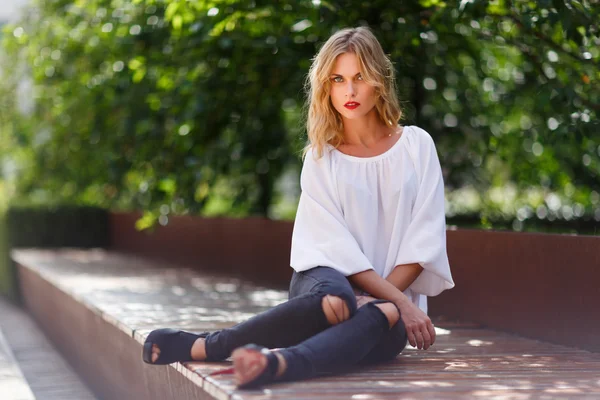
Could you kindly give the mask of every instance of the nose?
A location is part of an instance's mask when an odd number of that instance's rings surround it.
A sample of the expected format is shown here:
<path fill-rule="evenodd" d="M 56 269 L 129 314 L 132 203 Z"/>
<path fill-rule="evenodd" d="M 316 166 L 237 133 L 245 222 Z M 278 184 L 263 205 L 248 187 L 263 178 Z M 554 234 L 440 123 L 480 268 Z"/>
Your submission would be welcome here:
<path fill-rule="evenodd" d="M 350 98 L 354 97 L 356 94 L 354 83 L 352 80 L 349 80 L 347 86 L 347 96 Z"/>

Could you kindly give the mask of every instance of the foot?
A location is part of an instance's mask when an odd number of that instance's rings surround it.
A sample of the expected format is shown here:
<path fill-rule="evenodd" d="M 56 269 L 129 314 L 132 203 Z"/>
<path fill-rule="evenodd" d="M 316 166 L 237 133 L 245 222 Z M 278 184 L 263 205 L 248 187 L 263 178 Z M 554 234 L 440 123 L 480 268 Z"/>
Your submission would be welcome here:
<path fill-rule="evenodd" d="M 169 328 L 163 328 L 151 331 L 144 343 L 142 354 L 143 361 L 149 364 L 160 365 L 170 364 L 174 362 L 187 362 L 197 360 L 203 360 L 207 359 L 205 347 L 205 339 L 209 334 L 209 332 L 203 332 L 198 334 Z"/>
<path fill-rule="evenodd" d="M 244 347 L 235 350 L 232 354 L 232 356 L 234 367 L 234 378 L 238 387 L 242 387 L 256 380 L 269 367 L 268 355 L 256 349 Z M 277 359 L 277 369 L 274 375 L 274 380 L 283 375 L 287 367 L 286 359 L 277 351 L 270 351 Z"/>
<path fill-rule="evenodd" d="M 203 361 L 206 359 L 205 344 L 205 338 L 198 338 L 194 343 L 190 351 L 191 358 L 195 361 Z M 152 344 L 152 354 L 151 359 L 154 364 L 160 355 L 160 349 L 157 344 Z"/>

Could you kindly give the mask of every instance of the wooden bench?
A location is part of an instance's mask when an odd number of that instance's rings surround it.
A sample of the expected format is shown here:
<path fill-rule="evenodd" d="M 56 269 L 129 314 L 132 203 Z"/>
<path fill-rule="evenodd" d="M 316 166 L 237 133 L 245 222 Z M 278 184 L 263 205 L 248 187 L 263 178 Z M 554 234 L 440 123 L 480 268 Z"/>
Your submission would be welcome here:
<path fill-rule="evenodd" d="M 141 350 L 144 339 L 151 330 L 160 327 L 175 327 L 193 331 L 216 330 L 239 322 L 286 299 L 287 291 L 269 286 L 257 286 L 242 279 L 177 267 L 165 261 L 150 260 L 133 255 L 98 249 L 80 250 L 51 250 L 17 249 L 11 254 L 18 266 L 23 298 L 29 310 L 63 354 L 67 357 L 99 396 L 106 399 L 256 399 L 260 398 L 335 399 L 458 399 L 483 397 L 504 398 L 600 398 L 600 354 L 483 328 L 478 324 L 453 321 L 439 317 L 434 318 L 438 337 L 436 344 L 426 352 L 408 348 L 393 362 L 353 371 L 339 376 L 329 376 L 300 382 L 273 384 L 259 391 L 237 391 L 230 375 L 210 376 L 208 374 L 229 364 L 195 362 L 165 366 L 150 366 L 141 361 Z"/>

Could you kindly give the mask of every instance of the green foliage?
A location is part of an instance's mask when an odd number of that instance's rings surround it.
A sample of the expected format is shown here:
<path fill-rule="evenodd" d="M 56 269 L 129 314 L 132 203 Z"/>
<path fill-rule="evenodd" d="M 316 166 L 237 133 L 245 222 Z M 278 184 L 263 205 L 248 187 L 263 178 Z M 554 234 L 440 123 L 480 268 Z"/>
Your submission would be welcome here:
<path fill-rule="evenodd" d="M 18 289 L 17 278 L 14 264 L 10 259 L 8 239 L 7 235 L 5 217 L 3 213 L 0 213 L 0 293 L 13 301 L 17 301 L 18 297 Z"/>
<path fill-rule="evenodd" d="M 14 129 L 8 136 L 14 139 L 4 147 L 14 152 L 16 138 L 30 151 L 26 173 L 20 176 L 18 192 L 39 198 L 42 203 L 56 197 L 70 199 L 87 204 L 127 208 L 156 209 L 164 204 L 173 212 L 197 212 L 204 208 L 219 182 L 226 180 L 232 189 L 228 195 L 233 207 L 249 213 L 265 213 L 270 203 L 273 182 L 290 156 L 286 129 L 283 124 L 282 105 L 292 94 L 289 77 L 300 77 L 295 57 L 273 56 L 277 51 L 272 25 L 286 26 L 293 22 L 292 16 L 282 15 L 277 20 L 266 21 L 275 10 L 271 6 L 258 9 L 250 2 L 236 2 L 230 10 L 214 16 L 207 2 L 140 2 L 96 1 L 90 2 L 41 1 L 34 3 L 39 13 L 32 13 L 17 27 L 9 27 L 13 37 L 5 42 L 6 51 L 13 60 L 21 57 L 34 79 L 36 90 L 33 129 Z M 20 69 L 19 63 L 7 68 L 7 78 Z M 256 19 L 265 19 L 265 23 L 255 24 Z"/>
<path fill-rule="evenodd" d="M 0 78 L 0 157 L 13 173 L 12 186 L 19 197 L 40 203 L 60 201 L 124 209 L 146 209 L 141 228 L 170 213 L 249 215 L 254 214 L 290 216 L 290 206 L 277 206 L 276 181 L 289 164 L 298 169 L 298 153 L 305 135 L 300 124 L 303 78 L 318 47 L 334 31 L 345 26 L 370 25 L 392 58 L 398 71 L 400 91 L 407 114 L 405 124 L 418 124 L 431 132 L 436 141 L 451 197 L 449 215 L 473 211 L 465 206 L 465 191 L 472 195 L 471 203 L 485 223 L 495 217 L 561 219 L 600 217 L 600 144 L 597 115 L 600 108 L 600 41 L 598 34 L 599 9 L 586 3 L 559 1 L 465 2 L 309 1 L 258 2 L 243 0 L 202 1 L 198 0 L 34 0 L 25 20 L 4 29 L 4 66 Z M 33 114 L 18 113 L 17 85 L 26 75 L 33 77 Z"/>

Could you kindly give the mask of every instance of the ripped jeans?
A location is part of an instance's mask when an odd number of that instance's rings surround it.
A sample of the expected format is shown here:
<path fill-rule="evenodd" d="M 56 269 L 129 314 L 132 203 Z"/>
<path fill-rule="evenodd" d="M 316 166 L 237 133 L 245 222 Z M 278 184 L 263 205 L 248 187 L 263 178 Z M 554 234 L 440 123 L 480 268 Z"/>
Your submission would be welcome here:
<path fill-rule="evenodd" d="M 206 352 L 208 361 L 219 361 L 228 358 L 236 348 L 251 343 L 270 348 L 277 348 L 286 360 L 287 368 L 281 380 L 300 380 L 323 374 L 342 372 L 350 366 L 382 362 L 392 360 L 405 348 L 407 341 L 406 330 L 401 319 L 390 329 L 386 315 L 371 301 L 357 310 L 356 297 L 348 279 L 338 271 L 328 267 L 319 266 L 303 272 L 294 272 L 290 283 L 289 300 L 230 328 L 211 333 L 206 339 Z M 349 318 L 333 325 L 329 322 L 323 309 L 322 300 L 327 295 L 340 297 L 346 304 L 349 311 Z"/>

